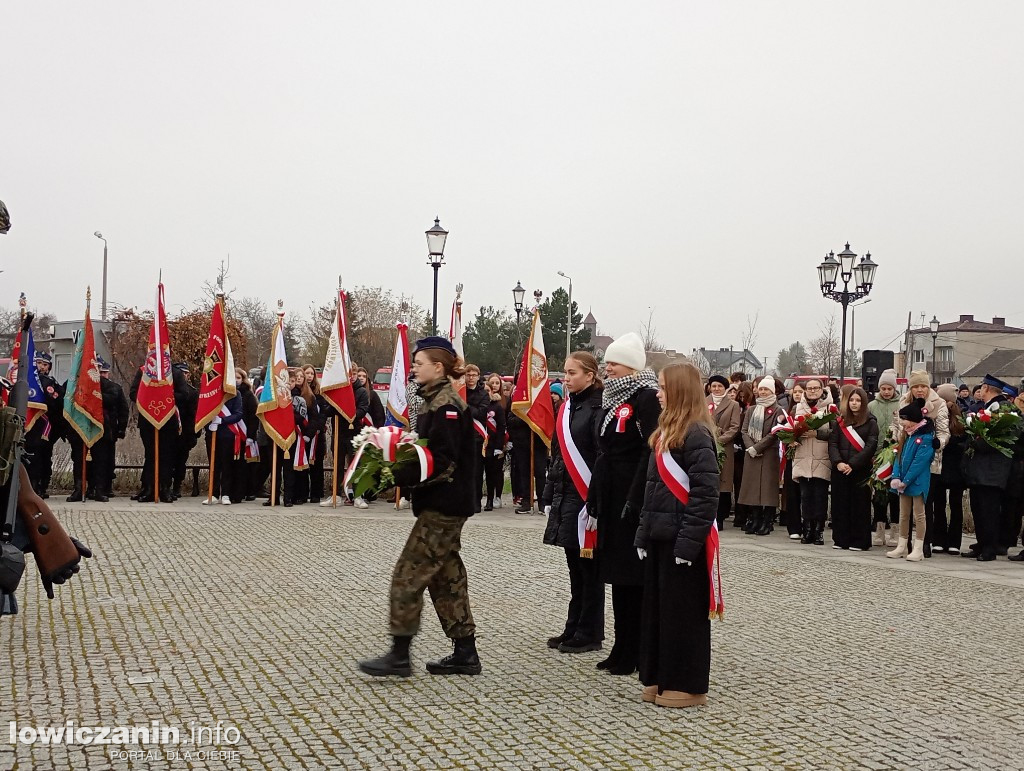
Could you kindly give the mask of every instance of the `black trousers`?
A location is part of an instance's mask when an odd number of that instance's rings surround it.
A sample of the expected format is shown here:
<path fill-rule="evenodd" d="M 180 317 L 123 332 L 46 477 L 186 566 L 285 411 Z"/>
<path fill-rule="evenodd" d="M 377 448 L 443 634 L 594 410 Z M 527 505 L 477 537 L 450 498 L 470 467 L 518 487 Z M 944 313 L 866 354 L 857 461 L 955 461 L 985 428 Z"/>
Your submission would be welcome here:
<path fill-rule="evenodd" d="M 1001 507 L 1001 512 L 999 545 L 1006 548 L 1011 548 L 1017 545 L 1021 533 L 1022 521 L 1022 506 L 1024 502 L 1019 498 L 1004 494 Z"/>
<path fill-rule="evenodd" d="M 595 558 L 580 558 L 578 547 L 564 549 L 570 577 L 570 600 L 564 634 L 567 640 L 573 638 L 588 641 L 604 641 L 604 584 L 600 579 Z"/>
<path fill-rule="evenodd" d="M 872 520 L 870 488 L 863 483 L 863 477 L 849 476 L 834 470 L 831 482 L 832 537 L 834 544 L 844 549 L 849 548 L 869 549 L 871 545 L 871 530 Z"/>
<path fill-rule="evenodd" d="M 174 485 L 179 486 L 183 484 L 186 478 L 188 461 L 192 450 L 198 442 L 194 435 L 183 435 L 178 436 L 174 444 L 173 461 L 171 473 L 171 478 Z M 161 457 L 163 453 L 163 446 L 161 446 Z"/>
<path fill-rule="evenodd" d="M 311 451 L 315 454 L 309 468 L 309 499 L 313 502 L 318 502 L 324 497 L 324 481 L 325 477 L 324 466 L 324 457 L 326 453 L 326 447 L 325 434 L 319 432 L 311 445 Z"/>
<path fill-rule="evenodd" d="M 878 493 L 873 494 L 872 503 L 874 514 L 874 523 L 884 523 L 888 526 L 889 524 L 898 525 L 899 519 L 899 498 L 897 494 L 890 492 L 882 494 Z"/>
<path fill-rule="evenodd" d="M 799 484 L 793 481 L 791 474 L 787 467 L 785 483 L 785 499 L 787 532 L 791 535 L 796 534 L 802 534 L 802 513 L 801 498 L 802 492 Z"/>
<path fill-rule="evenodd" d="M 954 548 L 958 550 L 961 548 L 963 528 L 963 496 L 964 488 L 950 488 L 942 480 L 941 475 L 932 475 L 929 496 L 926 503 L 927 531 L 925 542 L 932 546 L 947 549 Z M 948 520 L 947 517 L 947 496 L 948 498 Z"/>
<path fill-rule="evenodd" d="M 801 511 L 804 523 L 824 529 L 827 513 L 829 482 L 823 479 L 811 478 L 801 478 L 799 483 L 801 494 Z"/>
<path fill-rule="evenodd" d="M 154 459 L 155 461 L 157 434 L 159 443 L 159 492 L 168 491 L 172 483 L 173 468 L 175 462 L 179 435 L 176 422 L 172 420 L 158 432 L 145 418 L 139 417 L 139 430 L 144 449 L 144 461 L 141 479 L 141 489 L 151 497 L 154 490 Z"/>
<path fill-rule="evenodd" d="M 504 486 L 504 454 L 495 457 L 493 448 L 488 448 L 489 456 L 485 459 L 484 463 L 486 478 L 486 496 L 488 501 L 492 501 L 501 497 Z"/>
<path fill-rule="evenodd" d="M 52 475 L 53 440 L 41 438 L 43 430 L 35 425 L 26 437 L 25 444 L 25 464 L 29 479 L 34 491 L 40 495 L 46 494 Z M 45 423 L 46 418 L 40 418 L 39 423 Z"/>
<path fill-rule="evenodd" d="M 293 458 L 284 458 L 284 451 L 273 443 L 269 449 L 276 453 L 277 476 L 276 485 L 276 500 L 272 500 L 272 505 L 277 505 L 283 502 L 293 503 L 295 493 L 295 479 L 296 473 L 293 468 Z"/>
<path fill-rule="evenodd" d="M 704 550 L 691 565 L 676 565 L 674 555 L 674 541 L 650 543 L 645 561 L 645 578 L 641 622 L 641 642 L 639 662 L 639 680 L 645 686 L 657 685 L 660 693 L 667 691 L 678 691 L 694 694 L 706 694 L 708 690 L 711 658 L 711 622 L 709 618 L 709 579 Z"/>
<path fill-rule="evenodd" d="M 641 625 L 643 602 L 643 586 L 627 585 L 612 585 L 612 604 L 614 616 L 614 624 L 615 640 L 613 650 L 618 666 L 637 666 L 639 660 Z"/>
<path fill-rule="evenodd" d="M 483 441 L 477 437 L 474 444 L 474 467 L 475 503 L 477 506 L 483 497 L 485 464 L 485 459 L 483 455 Z"/>
<path fill-rule="evenodd" d="M 524 503 L 533 503 L 528 501 L 530 480 L 530 444 L 521 442 L 513 445 L 513 452 L 515 459 L 515 471 L 519 479 L 518 485 Z M 531 438 L 534 444 L 534 500 L 538 499 L 543 493 L 548 455 L 547 447 L 540 441 L 532 438 L 533 435 L 531 431 Z"/>
<path fill-rule="evenodd" d="M 88 470 L 88 489 L 97 493 L 106 494 L 111 486 L 112 482 L 115 459 L 114 452 L 116 441 L 105 436 L 97 441 L 90 450 L 91 459 Z"/>
<path fill-rule="evenodd" d="M 1003 491 L 996 487 L 984 486 L 971 488 L 969 494 L 978 545 L 978 552 L 986 556 L 995 556 L 998 545 Z"/>
<path fill-rule="evenodd" d="M 729 515 L 731 510 L 732 496 L 731 492 L 720 492 L 719 497 L 717 515 L 717 520 L 720 531 L 725 520 Z"/>
<path fill-rule="evenodd" d="M 215 451 L 213 447 L 214 443 L 210 432 L 206 432 L 206 448 L 209 459 L 211 452 L 215 452 L 213 488 L 213 499 L 219 499 L 225 496 L 231 496 L 234 484 L 235 465 L 234 460 L 234 436 L 223 436 L 218 430 L 216 434 Z"/>

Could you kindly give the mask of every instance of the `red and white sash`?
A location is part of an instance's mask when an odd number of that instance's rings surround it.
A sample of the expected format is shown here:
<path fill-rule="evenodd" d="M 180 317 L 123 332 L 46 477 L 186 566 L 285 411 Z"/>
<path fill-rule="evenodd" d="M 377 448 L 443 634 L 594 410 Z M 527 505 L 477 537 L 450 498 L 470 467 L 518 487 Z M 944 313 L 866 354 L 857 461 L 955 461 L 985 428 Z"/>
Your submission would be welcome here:
<path fill-rule="evenodd" d="M 710 589 L 709 604 L 709 618 L 721 620 L 724 616 L 724 603 L 720 570 L 720 544 L 717 520 L 713 520 L 705 542 L 706 558 Z M 656 455 L 656 463 L 661 480 L 677 499 L 685 506 L 689 504 L 690 479 L 668 451 L 659 451 Z"/>
<path fill-rule="evenodd" d="M 576 489 L 584 504 L 578 516 L 578 532 L 581 551 L 581 557 L 592 557 L 596 541 L 596 531 L 586 531 L 588 516 L 586 504 L 592 473 L 571 435 L 569 402 L 565 401 L 561 406 L 556 426 L 556 431 L 563 461 Z"/>
<path fill-rule="evenodd" d="M 251 439 L 247 439 L 245 445 L 245 460 L 249 463 L 258 463 L 260 460 L 260 454 L 259 447 L 256 441 Z"/>
<path fill-rule="evenodd" d="M 475 418 L 473 420 L 473 427 L 476 432 L 482 439 L 486 441 L 487 437 L 487 430 L 483 422 Z"/>
<path fill-rule="evenodd" d="M 887 481 L 892 477 L 893 469 L 893 463 L 886 461 L 876 472 L 875 477 L 882 481 Z"/>
<path fill-rule="evenodd" d="M 308 439 L 300 434 L 295 443 L 295 449 L 293 453 L 293 469 L 296 471 L 302 471 L 308 469 L 309 465 L 308 444 Z"/>
<path fill-rule="evenodd" d="M 853 427 L 848 426 L 840 417 L 838 420 L 839 425 L 844 435 L 850 443 L 852 445 L 859 451 L 864 450 L 866 446 L 865 442 Z"/>
<path fill-rule="evenodd" d="M 243 419 L 227 426 L 232 433 L 234 442 L 233 453 L 233 457 L 237 459 L 241 456 L 243 446 L 247 438 L 247 430 Z M 226 404 L 222 406 L 220 414 L 225 417 L 231 416 Z"/>

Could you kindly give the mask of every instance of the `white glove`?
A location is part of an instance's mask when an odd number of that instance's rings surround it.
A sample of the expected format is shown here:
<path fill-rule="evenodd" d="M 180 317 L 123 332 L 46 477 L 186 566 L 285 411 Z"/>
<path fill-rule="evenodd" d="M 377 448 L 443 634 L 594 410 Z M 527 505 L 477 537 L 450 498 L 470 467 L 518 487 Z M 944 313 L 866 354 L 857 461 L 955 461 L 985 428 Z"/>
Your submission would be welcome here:
<path fill-rule="evenodd" d="M 640 560 L 646 559 L 647 553 L 646 549 L 640 548 L 639 547 L 636 549 L 638 556 Z"/>
<path fill-rule="evenodd" d="M 747 453 L 750 457 L 755 458 L 759 456 L 755 447 L 752 446 L 746 450 Z"/>
<path fill-rule="evenodd" d="M 683 565 L 692 566 L 692 562 L 678 557 L 675 557 L 675 565 Z"/>
<path fill-rule="evenodd" d="M 216 429 L 221 423 L 221 419 L 218 415 L 210 421 L 209 425 L 212 429 Z"/>
<path fill-rule="evenodd" d="M 544 508 L 544 512 L 545 516 L 546 516 L 550 515 L 551 509 L 551 505 L 546 505 Z"/>
<path fill-rule="evenodd" d="M 588 520 L 585 529 L 588 531 L 596 531 L 598 526 L 598 522 L 596 518 L 592 516 L 588 515 Z"/>

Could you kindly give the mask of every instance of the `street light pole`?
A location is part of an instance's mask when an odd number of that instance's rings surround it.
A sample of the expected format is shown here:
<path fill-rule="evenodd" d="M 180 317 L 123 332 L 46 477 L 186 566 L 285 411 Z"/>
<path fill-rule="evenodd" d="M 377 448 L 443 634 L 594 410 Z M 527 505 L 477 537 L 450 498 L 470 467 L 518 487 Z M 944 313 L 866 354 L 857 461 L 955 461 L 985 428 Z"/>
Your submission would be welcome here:
<path fill-rule="evenodd" d="M 931 370 L 932 382 L 938 382 L 936 371 L 936 349 L 937 339 L 940 323 L 936 316 L 934 314 L 932 319 L 929 323 L 933 343 L 932 354 L 932 365 Z"/>
<path fill-rule="evenodd" d="M 568 288 L 567 328 L 566 333 L 566 352 L 565 359 L 567 360 L 571 352 L 572 315 L 572 278 L 563 272 L 559 270 L 557 274 L 567 279 L 569 283 Z"/>
<path fill-rule="evenodd" d="M 851 251 L 849 242 L 838 256 L 830 252 L 818 267 L 820 289 L 824 297 L 834 300 L 842 305 L 841 347 L 840 354 L 840 386 L 845 378 L 845 370 L 847 311 L 851 303 L 868 295 L 873 285 L 877 265 L 871 258 L 870 251 L 861 259 L 861 263 L 854 265 L 857 255 Z M 837 278 L 841 278 L 843 282 L 843 290 L 836 290 Z M 850 280 L 855 281 L 853 291 L 850 291 Z"/>
<path fill-rule="evenodd" d="M 97 231 L 93 234 L 104 242 L 103 259 L 102 284 L 101 313 L 101 320 L 107 321 L 107 286 L 108 264 L 108 248 L 107 241 L 102 235 L 100 231 Z"/>
<path fill-rule="evenodd" d="M 448 232 L 440 226 L 439 218 L 435 217 L 434 226 L 425 232 L 428 245 L 428 263 L 433 269 L 433 294 L 432 317 L 432 335 L 437 336 L 437 311 L 438 289 L 438 270 L 444 263 L 444 250 Z"/>
<path fill-rule="evenodd" d="M 856 307 L 870 303 L 872 298 L 868 298 L 860 302 L 851 304 L 851 342 L 850 347 L 851 351 L 856 351 L 855 340 L 856 318 Z"/>

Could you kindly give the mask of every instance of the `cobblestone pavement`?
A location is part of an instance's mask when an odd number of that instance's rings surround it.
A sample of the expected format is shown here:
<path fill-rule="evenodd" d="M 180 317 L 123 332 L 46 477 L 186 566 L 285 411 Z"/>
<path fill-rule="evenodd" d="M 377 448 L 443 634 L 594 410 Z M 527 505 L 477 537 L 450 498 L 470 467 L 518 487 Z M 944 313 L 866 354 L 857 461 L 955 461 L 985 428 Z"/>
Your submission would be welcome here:
<path fill-rule="evenodd" d="M 1024 567 L 1002 560 L 978 570 L 975 563 L 944 556 L 913 565 L 884 559 L 879 548 L 859 556 L 789 543 L 783 533 L 760 539 L 726 527 L 723 554 L 727 621 L 715 625 L 710 700 L 706 709 L 672 711 L 640 702 L 637 678 L 612 676 L 593 669 L 603 653 L 569 656 L 545 648 L 544 639 L 560 631 L 568 593 L 563 553 L 541 544 L 541 518 L 498 513 L 472 519 L 463 538 L 484 671 L 481 677 L 434 678 L 423 671 L 424 661 L 450 650 L 428 603 L 422 633 L 413 644 L 416 672 L 410 679 L 375 680 L 358 673 L 354 660 L 386 649 L 386 593 L 391 569 L 410 527 L 410 515 L 378 503 L 365 512 L 304 507 L 270 510 L 251 505 L 206 509 L 186 500 L 171 508 L 116 501 L 58 511 L 70 530 L 98 551 L 79 577 L 47 603 L 31 566 L 21 591 L 22 615 L 0 619 L 0 661 L 15 674 L 0 681 L 0 767 L 5 768 L 619 768 L 631 767 L 824 768 L 1020 768 L 1024 762 L 1024 713 L 1020 702 L 1024 662 Z M 109 747 L 11 744 L 8 727 L 60 726 L 69 718 L 80 726 L 161 725 L 181 727 L 181 742 L 157 748 L 149 759 L 112 759 Z M 186 743 L 192 723 L 208 728 L 234 726 L 241 734 L 238 744 Z M 194 754 L 215 749 L 239 753 L 220 760 Z"/>

